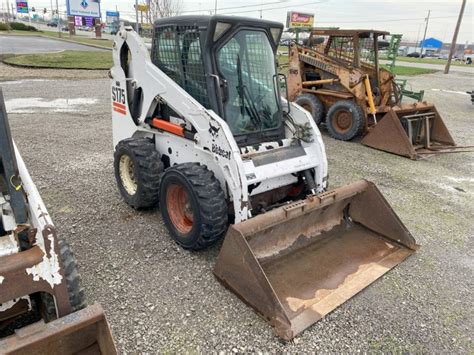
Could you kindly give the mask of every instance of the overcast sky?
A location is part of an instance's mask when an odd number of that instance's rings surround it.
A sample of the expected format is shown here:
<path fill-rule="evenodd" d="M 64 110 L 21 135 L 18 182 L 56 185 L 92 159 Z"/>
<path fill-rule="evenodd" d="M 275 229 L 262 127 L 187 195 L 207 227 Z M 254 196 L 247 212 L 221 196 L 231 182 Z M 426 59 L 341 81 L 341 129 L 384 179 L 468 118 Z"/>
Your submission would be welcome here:
<path fill-rule="evenodd" d="M 424 26 L 424 19 L 430 9 L 431 11 L 427 37 L 435 37 L 444 42 L 451 42 L 462 0 L 357 0 L 353 1 L 335 0 L 238 0 L 217 0 L 218 14 L 228 14 L 260 18 L 260 9 L 264 18 L 282 22 L 286 22 L 286 12 L 291 10 L 314 13 L 316 26 L 338 26 L 342 28 L 367 28 L 387 30 L 393 33 L 402 33 L 405 40 L 415 40 L 423 36 Z M 473 0 L 468 0 L 458 39 L 458 43 L 472 42 L 474 33 Z M 180 0 L 182 4 L 182 14 L 207 14 L 214 11 L 215 0 Z M 101 0 L 101 6 L 103 14 L 107 10 L 114 10 L 116 6 L 121 13 L 121 17 L 133 19 L 133 8 L 134 0 Z M 51 0 L 30 0 L 31 6 L 49 6 Z M 64 4 L 66 0 L 58 0 Z M 137 0 L 142 3 L 146 0 Z"/>

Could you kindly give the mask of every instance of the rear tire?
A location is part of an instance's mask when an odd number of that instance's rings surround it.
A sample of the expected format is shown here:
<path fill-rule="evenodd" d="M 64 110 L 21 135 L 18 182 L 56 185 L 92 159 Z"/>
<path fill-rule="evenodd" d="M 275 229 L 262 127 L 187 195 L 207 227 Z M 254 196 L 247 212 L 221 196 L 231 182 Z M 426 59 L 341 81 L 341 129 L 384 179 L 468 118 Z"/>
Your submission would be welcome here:
<path fill-rule="evenodd" d="M 323 104 L 319 98 L 315 95 L 308 93 L 304 93 L 296 98 L 295 103 L 299 105 L 309 112 L 310 112 L 316 124 L 319 126 L 323 120 L 325 112 L 325 108 Z"/>
<path fill-rule="evenodd" d="M 77 269 L 77 265 L 73 254 L 68 243 L 62 239 L 58 239 L 59 251 L 59 255 L 65 277 L 66 278 L 62 281 L 66 283 L 72 313 L 86 307 L 87 305 L 84 289 L 81 284 L 81 277 Z M 42 293 L 41 298 L 44 306 L 45 314 L 45 321 L 48 322 L 57 318 L 54 299 L 49 293 Z"/>
<path fill-rule="evenodd" d="M 363 131 L 365 122 L 365 117 L 363 112 L 359 105 L 352 101 L 342 100 L 335 103 L 329 108 L 326 119 L 326 123 L 329 134 L 336 139 L 346 141 L 350 140 L 357 136 L 361 135 Z"/>
<path fill-rule="evenodd" d="M 163 164 L 152 140 L 147 138 L 131 138 L 119 142 L 115 149 L 114 160 L 114 165 L 115 175 L 118 187 L 121 194 L 126 203 L 135 208 L 147 208 L 152 207 L 158 203 L 159 197 L 159 189 L 160 175 L 163 171 Z"/>
<path fill-rule="evenodd" d="M 183 163 L 167 169 L 163 175 L 160 186 L 160 207 L 163 219 L 173 239 L 181 246 L 186 249 L 198 250 L 203 249 L 213 244 L 223 236 L 228 226 L 228 210 L 225 196 L 218 181 L 212 172 L 208 170 L 206 166 L 198 163 Z"/>

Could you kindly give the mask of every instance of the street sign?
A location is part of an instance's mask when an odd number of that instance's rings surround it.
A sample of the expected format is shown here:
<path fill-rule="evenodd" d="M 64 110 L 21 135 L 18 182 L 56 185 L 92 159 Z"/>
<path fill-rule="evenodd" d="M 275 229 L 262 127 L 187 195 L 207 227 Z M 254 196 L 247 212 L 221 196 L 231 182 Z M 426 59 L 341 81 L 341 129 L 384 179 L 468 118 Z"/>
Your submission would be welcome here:
<path fill-rule="evenodd" d="M 28 2 L 26 1 L 17 1 L 16 4 L 17 13 L 28 13 Z"/>
<path fill-rule="evenodd" d="M 66 0 L 67 12 L 68 16 L 83 16 L 97 18 L 101 18 L 100 5 L 100 0 Z"/>
<path fill-rule="evenodd" d="M 147 12 L 149 10 L 149 6 L 145 4 L 139 4 L 137 8 L 139 10 L 137 11 L 143 12 Z"/>
<path fill-rule="evenodd" d="M 106 22 L 107 24 L 111 24 L 118 23 L 119 21 L 120 15 L 119 17 L 119 12 L 115 11 L 106 11 Z"/>
<path fill-rule="evenodd" d="M 303 13 L 292 11 L 288 11 L 287 14 L 287 28 L 312 28 L 314 24 L 314 14 Z"/>

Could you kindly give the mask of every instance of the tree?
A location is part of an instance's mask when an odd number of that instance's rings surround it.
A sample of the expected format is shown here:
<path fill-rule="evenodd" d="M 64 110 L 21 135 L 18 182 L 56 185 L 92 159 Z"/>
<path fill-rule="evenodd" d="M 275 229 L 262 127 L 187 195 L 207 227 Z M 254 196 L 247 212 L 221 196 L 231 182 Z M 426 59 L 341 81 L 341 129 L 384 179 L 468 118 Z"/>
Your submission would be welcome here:
<path fill-rule="evenodd" d="M 175 16 L 180 14 L 182 10 L 182 0 L 149 0 L 149 21 L 152 22 L 159 18 L 163 18 L 168 17 Z"/>

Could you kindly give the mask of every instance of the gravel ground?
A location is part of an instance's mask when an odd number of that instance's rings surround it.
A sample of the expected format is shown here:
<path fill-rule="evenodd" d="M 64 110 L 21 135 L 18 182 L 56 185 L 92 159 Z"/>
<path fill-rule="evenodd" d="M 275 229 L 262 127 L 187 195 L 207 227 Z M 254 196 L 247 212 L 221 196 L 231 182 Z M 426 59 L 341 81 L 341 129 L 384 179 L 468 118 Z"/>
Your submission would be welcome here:
<path fill-rule="evenodd" d="M 87 74 L 75 71 L 21 71 L 0 65 L 0 80 L 17 79 L 22 81 L 0 83 L 8 103 L 13 135 L 60 232 L 72 245 L 80 265 L 84 283 L 90 302 L 100 302 L 106 311 L 120 353 L 165 352 L 249 351 L 288 352 L 317 351 L 331 352 L 382 351 L 386 352 L 473 353 L 473 276 L 474 154 L 448 154 L 417 162 L 371 149 L 354 142 L 347 143 L 335 141 L 324 135 L 329 160 L 330 186 L 335 187 L 364 177 L 375 182 L 422 247 L 420 251 L 288 344 L 280 341 L 269 326 L 233 294 L 220 285 L 211 273 L 220 245 L 199 253 L 188 252 L 181 249 L 169 238 L 158 210 L 136 212 L 122 202 L 114 181 L 110 116 L 109 83 L 104 73 L 94 73 L 87 79 Z M 473 144 L 473 105 L 463 92 L 474 87 L 472 76 L 453 73 L 448 76 L 437 73 L 410 78 L 413 89 L 426 89 L 426 99 L 435 103 L 458 144 Z M 22 80 L 32 77 L 47 79 L 42 81 Z M 60 76 L 71 80 L 52 80 Z"/>

